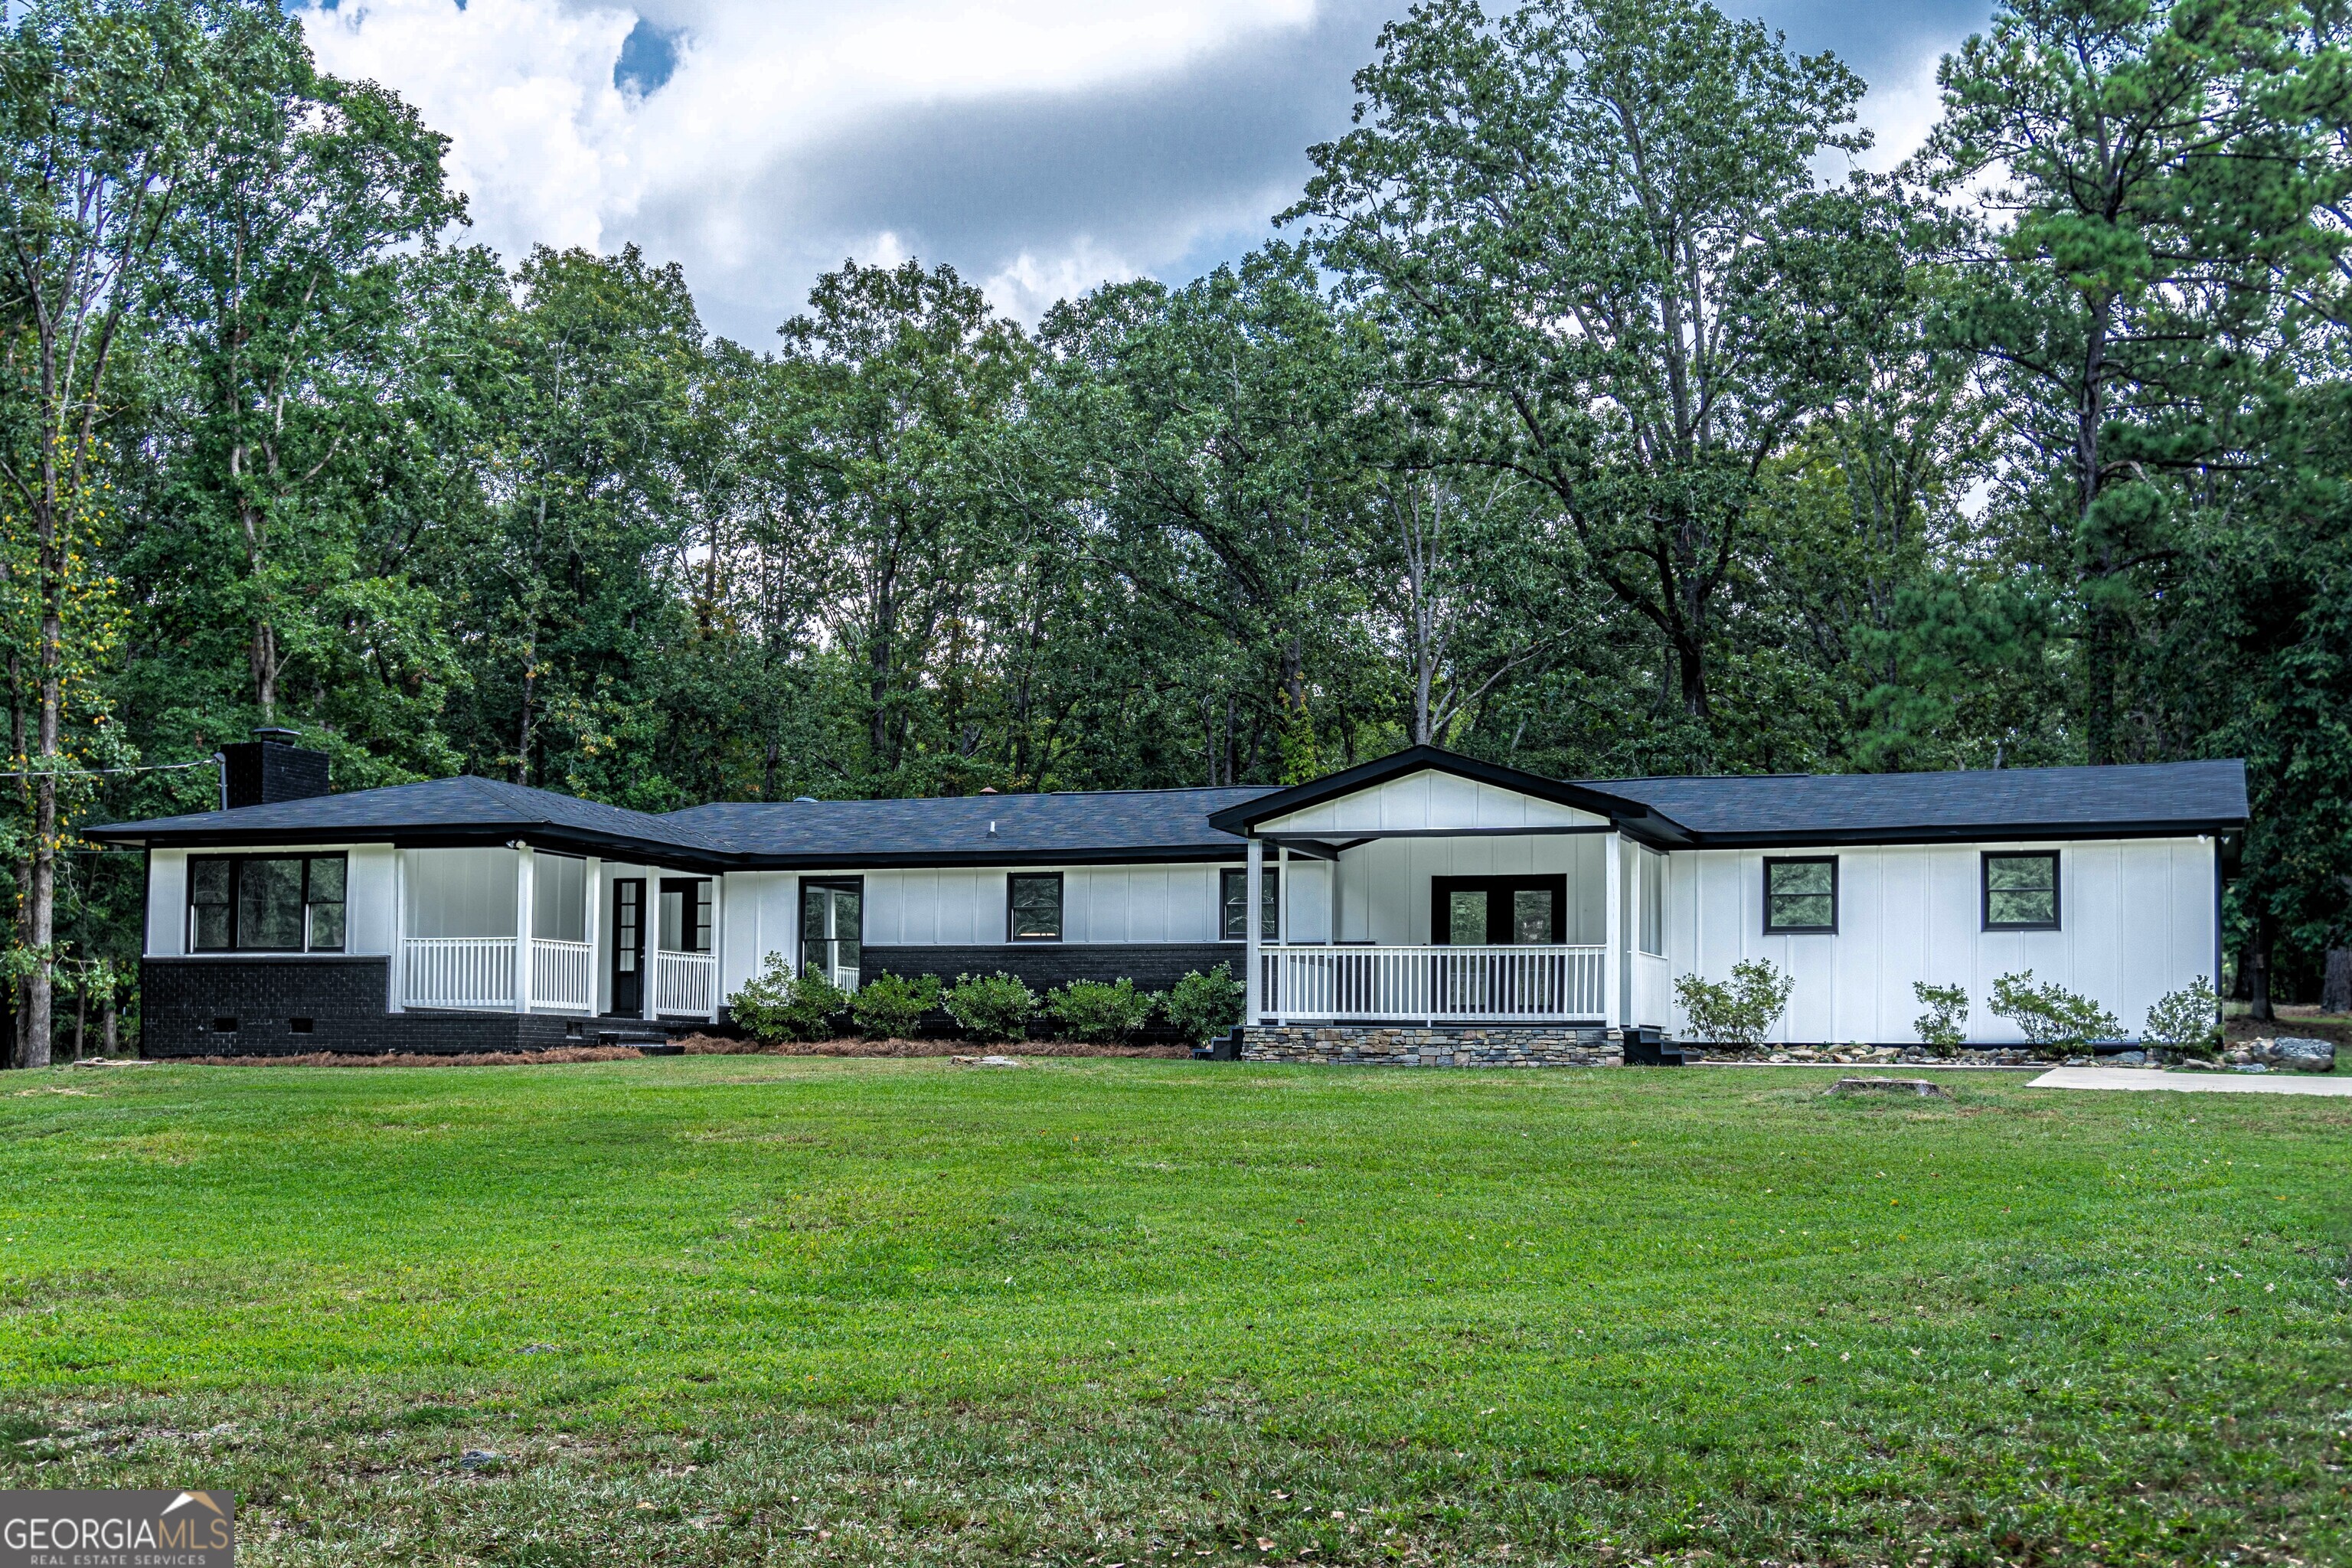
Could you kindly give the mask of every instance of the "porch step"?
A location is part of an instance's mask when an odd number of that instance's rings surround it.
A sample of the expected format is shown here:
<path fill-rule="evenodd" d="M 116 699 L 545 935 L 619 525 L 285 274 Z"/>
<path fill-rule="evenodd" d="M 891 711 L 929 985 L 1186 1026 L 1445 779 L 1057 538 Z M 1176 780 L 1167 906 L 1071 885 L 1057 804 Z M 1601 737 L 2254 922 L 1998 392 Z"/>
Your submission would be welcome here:
<path fill-rule="evenodd" d="M 1688 1065 L 1688 1059 L 1681 1047 L 1664 1045 L 1662 1030 L 1642 1027 L 1625 1031 L 1623 1037 L 1623 1059 L 1627 1066 L 1680 1067 Z"/>

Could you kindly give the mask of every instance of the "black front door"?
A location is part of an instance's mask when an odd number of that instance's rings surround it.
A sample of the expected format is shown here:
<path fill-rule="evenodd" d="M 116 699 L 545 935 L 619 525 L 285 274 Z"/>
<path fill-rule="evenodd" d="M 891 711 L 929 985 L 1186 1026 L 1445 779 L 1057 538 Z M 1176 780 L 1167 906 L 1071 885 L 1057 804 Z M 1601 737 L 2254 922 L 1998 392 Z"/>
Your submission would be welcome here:
<path fill-rule="evenodd" d="M 640 878 L 614 881 L 613 960 L 611 1011 L 617 1016 L 642 1016 L 644 1009 L 645 905 L 646 881 Z"/>

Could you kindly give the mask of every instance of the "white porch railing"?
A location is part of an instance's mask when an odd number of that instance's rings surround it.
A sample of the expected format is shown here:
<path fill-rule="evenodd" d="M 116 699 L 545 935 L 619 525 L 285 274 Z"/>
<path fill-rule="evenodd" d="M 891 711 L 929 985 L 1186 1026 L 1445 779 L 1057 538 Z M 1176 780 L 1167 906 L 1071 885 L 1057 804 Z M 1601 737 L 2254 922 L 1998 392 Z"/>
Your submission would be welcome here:
<path fill-rule="evenodd" d="M 403 1005 L 414 1008 L 509 1011 L 516 1006 L 516 941 L 511 938 L 409 938 L 404 942 Z M 589 943 L 534 938 L 530 942 L 531 1005 L 534 1010 L 586 1014 L 593 1008 L 593 951 Z"/>
<path fill-rule="evenodd" d="M 515 940 L 510 938 L 410 938 L 404 943 L 403 995 L 406 1005 L 425 1008 L 512 1010 L 515 997 Z"/>
<path fill-rule="evenodd" d="M 717 962 L 716 953 L 661 951 L 656 954 L 655 981 L 656 1013 L 660 1016 L 709 1016 L 717 1005 Z"/>
<path fill-rule="evenodd" d="M 1636 952 L 1632 956 L 1628 1023 L 1639 1026 L 1664 1027 L 1671 1019 L 1672 992 L 1668 963 L 1665 957 Z"/>
<path fill-rule="evenodd" d="M 1604 1016 L 1604 968 L 1609 950 L 1599 946 L 1270 946 L 1261 949 L 1261 1014 L 1265 1017 L 1342 1020 L 1601 1020 Z"/>
<path fill-rule="evenodd" d="M 588 942 L 534 938 L 531 943 L 531 1003 L 534 1008 L 565 1012 L 587 1013 L 593 1009 L 593 949 Z"/>

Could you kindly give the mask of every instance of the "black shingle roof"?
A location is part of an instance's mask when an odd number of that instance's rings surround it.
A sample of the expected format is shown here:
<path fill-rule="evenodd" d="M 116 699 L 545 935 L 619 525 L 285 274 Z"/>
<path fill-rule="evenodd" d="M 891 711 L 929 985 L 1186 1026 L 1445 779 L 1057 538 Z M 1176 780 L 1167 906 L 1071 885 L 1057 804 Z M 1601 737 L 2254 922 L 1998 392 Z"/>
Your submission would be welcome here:
<path fill-rule="evenodd" d="M 2242 825 L 2248 816 L 2243 763 L 2232 760 L 2137 765 L 1837 775 L 1735 775 L 1587 781 L 1591 788 L 1651 806 L 1703 842 L 1753 843 L 1985 837 L 2017 837 L 2071 833 L 2205 831 Z"/>
<path fill-rule="evenodd" d="M 680 869 L 1223 859 L 1239 856 L 1244 840 L 1211 823 L 1213 815 L 1237 827 L 1247 805 L 1297 793 L 1265 787 L 992 795 L 901 800 L 709 805 L 659 816 L 471 776 L 87 829 L 84 836 L 102 842 L 191 847 L 333 842 L 499 843 L 520 836 L 547 847 L 648 858 Z M 2248 816 L 2242 763 L 2224 761 L 2131 766 L 1858 775 L 1731 775 L 1559 783 L 1518 774 L 1541 792 L 1596 803 L 1641 837 L 1661 844 L 1723 847 L 2211 833 L 2240 826 Z M 1510 770 L 1476 763 L 1477 776 L 1502 782 Z M 1451 759 L 1404 759 L 1401 766 L 1445 766 Z"/>
<path fill-rule="evenodd" d="M 812 864 L 849 860 L 937 864 L 946 859 L 1003 863 L 1026 859 L 1223 858 L 1243 853 L 1244 840 L 1211 826 L 1210 814 L 1275 792 L 1267 786 L 980 796 L 783 804 L 717 804 L 687 809 L 664 818 L 733 852 L 762 859 Z"/>

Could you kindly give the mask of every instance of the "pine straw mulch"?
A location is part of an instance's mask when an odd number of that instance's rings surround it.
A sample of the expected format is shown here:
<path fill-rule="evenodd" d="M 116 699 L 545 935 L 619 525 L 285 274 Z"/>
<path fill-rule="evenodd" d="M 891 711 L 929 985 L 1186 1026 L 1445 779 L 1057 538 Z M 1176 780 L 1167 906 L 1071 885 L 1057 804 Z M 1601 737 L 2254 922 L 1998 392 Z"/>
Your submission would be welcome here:
<path fill-rule="evenodd" d="M 694 1034 L 677 1041 L 686 1055 L 740 1055 L 900 1058 L 968 1056 L 989 1050 L 1022 1057 L 1190 1058 L 1189 1047 L 1160 1044 L 1111 1046 L 1064 1041 L 1036 1041 L 986 1047 L 952 1039 L 841 1039 L 766 1046 L 745 1040 Z M 563 1046 L 507 1052 L 355 1054 L 329 1052 L 173 1058 L 175 1062 L 214 1066 L 383 1067 L 457 1067 L 554 1065 L 640 1059 L 647 1054 L 634 1046 Z"/>

